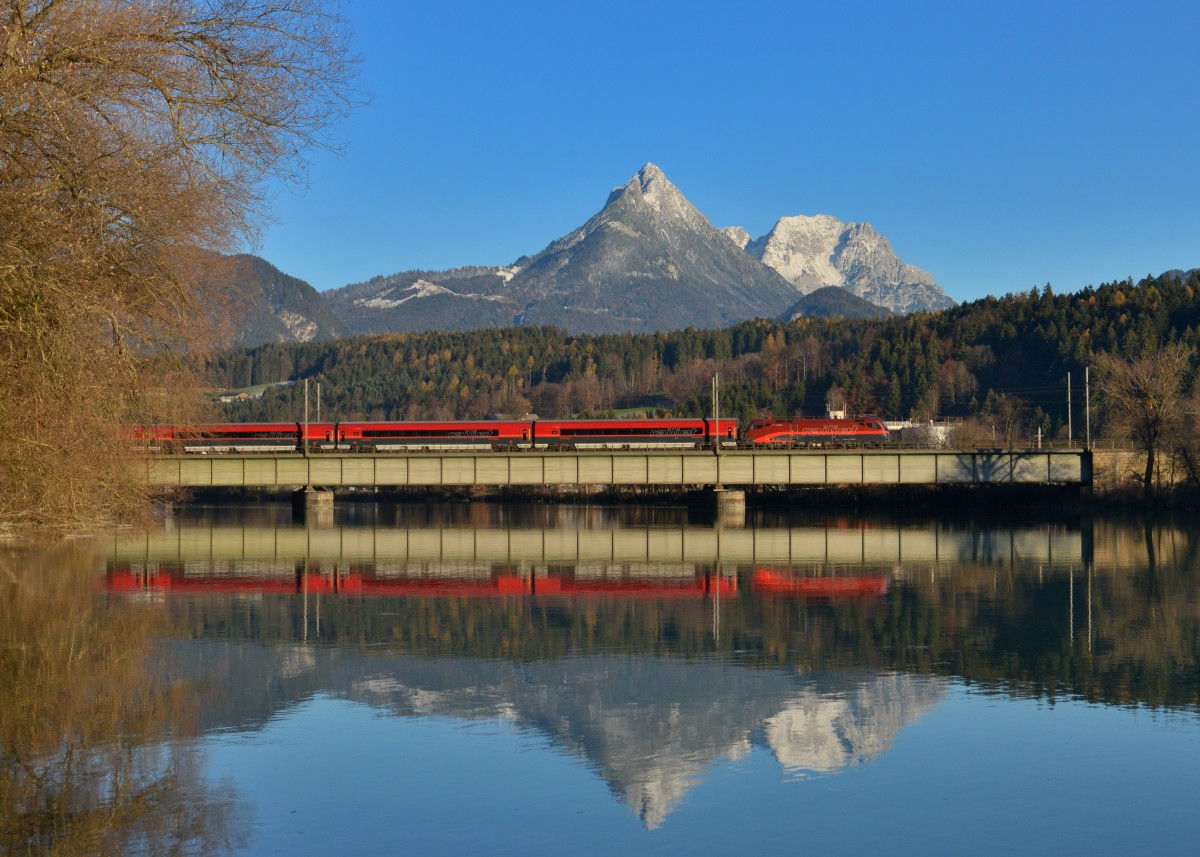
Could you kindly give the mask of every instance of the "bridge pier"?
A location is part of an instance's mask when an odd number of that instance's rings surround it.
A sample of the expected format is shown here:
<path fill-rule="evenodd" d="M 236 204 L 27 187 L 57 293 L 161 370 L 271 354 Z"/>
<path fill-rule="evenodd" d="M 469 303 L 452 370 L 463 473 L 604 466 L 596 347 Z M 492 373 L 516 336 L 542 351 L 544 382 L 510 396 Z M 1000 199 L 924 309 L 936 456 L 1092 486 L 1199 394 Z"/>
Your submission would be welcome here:
<path fill-rule="evenodd" d="M 317 489 L 310 486 L 295 492 L 292 499 L 293 505 L 293 514 L 296 519 L 301 520 L 307 525 L 328 526 L 333 525 L 334 491 L 326 489 Z"/>
<path fill-rule="evenodd" d="M 746 496 L 744 490 L 729 489 L 715 486 L 711 493 L 713 507 L 716 512 L 718 523 L 728 526 L 744 526 L 746 513 Z"/>

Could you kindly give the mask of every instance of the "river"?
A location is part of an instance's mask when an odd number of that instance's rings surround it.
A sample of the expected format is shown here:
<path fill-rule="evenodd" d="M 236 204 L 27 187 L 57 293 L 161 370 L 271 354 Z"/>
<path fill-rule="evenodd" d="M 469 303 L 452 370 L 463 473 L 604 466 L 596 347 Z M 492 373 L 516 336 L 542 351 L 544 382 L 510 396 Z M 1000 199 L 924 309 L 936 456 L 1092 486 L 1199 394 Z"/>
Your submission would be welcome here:
<path fill-rule="evenodd" d="M 0 790 L 4 853 L 211 854 L 739 853 L 1074 853 L 1186 852 L 1200 835 L 1193 799 L 1200 790 L 1200 529 L 1187 520 L 1129 518 L 988 520 L 920 515 L 862 516 L 754 510 L 736 527 L 655 507 L 350 504 L 329 521 L 297 523 L 285 506 L 179 507 L 152 533 L 124 531 L 93 540 L 0 549 Z"/>

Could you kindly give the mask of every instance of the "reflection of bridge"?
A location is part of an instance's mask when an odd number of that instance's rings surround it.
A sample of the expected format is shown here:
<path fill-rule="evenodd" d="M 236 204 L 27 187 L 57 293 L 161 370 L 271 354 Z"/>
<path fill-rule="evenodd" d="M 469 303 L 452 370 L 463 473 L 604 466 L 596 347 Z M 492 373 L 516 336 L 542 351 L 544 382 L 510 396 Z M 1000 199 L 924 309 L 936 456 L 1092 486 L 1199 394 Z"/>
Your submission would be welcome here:
<path fill-rule="evenodd" d="M 195 487 L 235 486 L 258 487 L 319 486 L 323 487 L 544 486 L 805 486 L 857 484 L 880 485 L 929 484 L 959 485 L 1040 484 L 1086 485 L 1091 483 L 1091 453 L 1079 450 L 966 451 L 904 450 L 730 450 L 715 456 L 711 451 L 616 451 L 592 450 L 576 452 L 468 452 L 355 455 L 202 455 L 148 458 L 146 475 L 151 485 Z"/>
<path fill-rule="evenodd" d="M 292 564 L 303 562 L 342 565 L 403 566 L 414 563 L 455 566 L 503 564 L 515 568 L 537 565 L 570 565 L 580 567 L 609 564 L 702 565 L 725 564 L 800 567 L 808 565 L 887 566 L 967 563 L 1009 565 L 1024 562 L 1046 565 L 1079 566 L 1085 559 L 1084 541 L 1079 530 L 1045 529 L 944 530 L 940 529 L 858 529 L 827 527 L 728 529 L 697 526 L 623 527 L 600 529 L 542 528 L 519 529 L 338 527 L 324 528 L 290 528 L 186 525 L 159 533 L 115 535 L 106 552 L 110 561 L 121 563 L 155 562 L 164 564 L 250 562 Z"/>

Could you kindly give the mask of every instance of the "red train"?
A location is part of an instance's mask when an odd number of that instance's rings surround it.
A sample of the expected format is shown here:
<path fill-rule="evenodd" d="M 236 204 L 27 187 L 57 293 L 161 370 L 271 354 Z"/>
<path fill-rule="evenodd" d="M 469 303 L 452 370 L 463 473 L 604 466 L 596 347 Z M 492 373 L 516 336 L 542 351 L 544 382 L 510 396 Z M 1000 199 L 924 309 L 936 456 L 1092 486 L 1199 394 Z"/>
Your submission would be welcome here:
<path fill-rule="evenodd" d="M 685 419 L 621 420 L 527 420 L 370 422 L 215 424 L 184 428 L 168 426 L 133 429 L 130 438 L 153 448 L 181 452 L 279 452 L 303 450 L 306 442 L 310 449 L 320 451 L 377 452 L 427 450 L 585 449 L 687 448 L 710 447 L 719 440 L 726 446 L 738 444 L 737 420 Z"/>
<path fill-rule="evenodd" d="M 879 443 L 887 441 L 890 435 L 882 420 L 876 417 L 861 417 L 854 419 L 817 418 L 799 418 L 783 420 L 757 419 L 749 423 L 743 437 L 748 443 L 788 445 L 844 443 Z"/>
<path fill-rule="evenodd" d="M 791 446 L 838 443 L 858 444 L 887 441 L 889 434 L 880 419 L 868 417 L 854 420 L 807 419 L 780 420 L 762 419 L 752 421 L 742 432 L 734 419 L 681 418 L 677 419 L 429 421 L 211 424 L 189 427 L 162 426 L 132 429 L 131 439 L 157 450 L 196 453 L 221 452 L 292 452 L 308 448 L 313 451 L 374 452 L 455 450 L 684 449 L 757 445 Z"/>
<path fill-rule="evenodd" d="M 219 451 L 242 452 L 294 452 L 302 448 L 302 426 L 298 423 L 240 423 L 179 427 L 171 426 L 135 427 L 129 433 L 130 440 L 153 449 L 174 452 L 202 452 Z"/>

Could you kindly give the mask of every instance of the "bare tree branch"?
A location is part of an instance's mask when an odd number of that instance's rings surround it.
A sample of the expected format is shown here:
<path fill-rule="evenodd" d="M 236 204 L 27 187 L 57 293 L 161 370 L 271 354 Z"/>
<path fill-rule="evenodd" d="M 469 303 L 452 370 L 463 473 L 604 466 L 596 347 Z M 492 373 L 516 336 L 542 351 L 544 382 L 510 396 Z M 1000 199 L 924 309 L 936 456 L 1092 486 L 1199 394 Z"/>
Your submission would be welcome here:
<path fill-rule="evenodd" d="M 230 297 L 227 277 L 195 277 L 196 248 L 227 249 L 257 235 L 267 211 L 263 179 L 302 182 L 308 150 L 333 145 L 327 131 L 355 105 L 347 31 L 334 0 L 9 0 L 0 7 L 0 483 L 0 521 L 17 517 L 56 520 L 136 507 L 140 492 L 122 474 L 120 425 L 177 417 L 182 400 L 161 382 L 181 378 L 179 357 L 199 348 L 213 333 L 213 302 Z M 48 441 L 52 451 L 34 454 Z"/>
<path fill-rule="evenodd" d="M 1107 354 L 1099 355 L 1099 390 L 1109 415 L 1109 428 L 1127 434 L 1147 456 L 1142 481 L 1146 497 L 1153 498 L 1156 488 L 1156 469 L 1160 454 L 1173 441 L 1184 424 L 1183 385 L 1194 355 L 1192 349 L 1180 343 L 1172 343 L 1154 352 L 1133 360 L 1127 360 Z"/>

